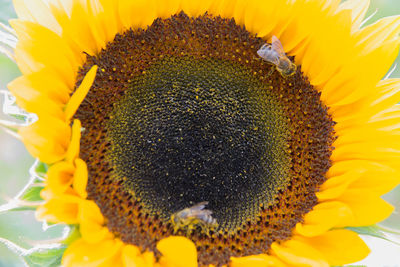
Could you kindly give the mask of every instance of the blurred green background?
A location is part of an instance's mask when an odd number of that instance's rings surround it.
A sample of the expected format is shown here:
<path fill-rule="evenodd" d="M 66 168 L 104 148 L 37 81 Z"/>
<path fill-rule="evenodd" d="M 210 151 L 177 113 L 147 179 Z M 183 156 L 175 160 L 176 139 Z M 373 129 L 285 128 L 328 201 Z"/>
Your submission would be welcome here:
<path fill-rule="evenodd" d="M 16 195 L 29 178 L 28 171 L 34 160 L 27 152 L 23 145 L 17 140 L 0 130 L 0 205 L 4 204 L 10 198 Z M 19 245 L 25 248 L 29 248 L 35 240 L 49 239 L 61 234 L 61 227 L 55 227 L 43 232 L 41 224 L 35 221 L 33 212 L 29 211 L 24 212 L 13 212 L 5 214 L 0 214 L 0 237 L 6 238 Z M 385 258 L 389 266 L 400 266 L 400 251 L 399 247 L 387 242 L 382 243 L 381 240 L 366 238 L 373 251 L 372 255 L 359 263 L 369 266 L 384 266 Z M 400 14 L 400 0 L 371 0 L 371 6 L 367 16 L 377 10 L 376 15 L 367 23 L 371 23 L 382 17 Z M 15 64 L 6 57 L 0 54 L 0 89 L 5 89 L 7 83 L 19 75 L 19 71 Z M 397 211 L 382 224 L 400 230 L 400 187 L 394 190 L 385 196 L 385 199 L 396 206 Z M 2 244 L 0 244 L 0 266 L 23 266 L 23 262 L 15 254 Z M 0 0 L 0 21 L 8 25 L 8 20 L 16 17 L 15 13 L 12 6 L 11 0 Z M 393 77 L 400 77 L 400 67 L 390 76 Z M 0 119 L 8 118 L 0 112 Z M 400 63 L 399 56 L 396 62 Z"/>

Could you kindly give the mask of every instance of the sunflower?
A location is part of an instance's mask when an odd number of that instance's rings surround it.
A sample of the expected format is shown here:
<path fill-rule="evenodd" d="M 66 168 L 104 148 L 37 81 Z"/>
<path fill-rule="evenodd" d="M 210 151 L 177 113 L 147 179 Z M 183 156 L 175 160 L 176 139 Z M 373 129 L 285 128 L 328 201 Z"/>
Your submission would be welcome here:
<path fill-rule="evenodd" d="M 78 225 L 79 237 L 69 239 L 61 261 L 64 266 L 318 266 L 342 265 L 362 260 L 370 251 L 356 233 L 346 228 L 373 225 L 389 216 L 394 208 L 379 197 L 400 183 L 399 166 L 399 79 L 381 79 L 395 60 L 399 47 L 400 17 L 388 17 L 366 27 L 360 27 L 370 2 L 361 0 L 273 0 L 269 1 L 185 0 L 75 0 L 67 1 L 15 0 L 14 4 L 19 18 L 10 22 L 18 38 L 14 54 L 22 75 L 8 85 L 19 106 L 38 116 L 38 120 L 18 132 L 29 152 L 48 166 L 42 197 L 45 202 L 36 209 L 37 218 L 51 223 Z M 273 64 L 256 52 L 266 44 L 274 58 Z M 297 70 L 285 74 L 294 63 Z"/>

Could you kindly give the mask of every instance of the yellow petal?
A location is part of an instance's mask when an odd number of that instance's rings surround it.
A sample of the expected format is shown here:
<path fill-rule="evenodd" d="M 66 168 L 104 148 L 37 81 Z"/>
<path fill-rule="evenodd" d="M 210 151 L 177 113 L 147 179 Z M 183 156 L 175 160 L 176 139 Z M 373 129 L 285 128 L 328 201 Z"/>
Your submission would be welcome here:
<path fill-rule="evenodd" d="M 400 182 L 400 174 L 398 170 L 388 166 L 382 165 L 384 164 L 374 163 L 376 168 L 366 173 L 361 177 L 352 182 L 349 188 L 354 189 L 364 189 L 377 195 L 382 195 L 390 191 L 397 186 Z"/>
<path fill-rule="evenodd" d="M 400 104 L 396 104 L 396 105 L 391 106 L 381 112 L 378 113 L 371 117 L 371 118 L 368 122 L 371 126 L 375 127 L 376 126 L 375 122 L 378 122 L 384 120 L 396 118 L 400 120 L 399 116 L 400 110 Z"/>
<path fill-rule="evenodd" d="M 395 149 L 388 147 L 380 146 L 379 144 L 369 143 L 356 143 L 354 144 L 349 144 L 338 147 L 333 151 L 331 157 L 332 161 L 337 162 L 347 160 L 369 160 L 373 161 L 382 162 L 389 160 L 399 160 L 399 156 L 400 156 L 399 152 Z"/>
<path fill-rule="evenodd" d="M 341 134 L 333 144 L 334 147 L 339 147 L 358 143 L 362 143 L 367 146 L 372 146 L 370 145 L 385 147 L 391 147 L 395 149 L 400 148 L 396 141 L 399 137 L 398 135 L 390 131 L 386 131 L 378 130 L 375 128 L 368 127 L 366 122 L 364 128 L 363 126 L 357 127 L 353 129 L 348 129 L 345 134 Z M 372 140 L 371 136 L 375 136 Z"/>
<path fill-rule="evenodd" d="M 28 112 L 37 114 L 39 117 L 43 114 L 61 119 L 65 118 L 64 117 L 64 113 L 61 105 L 59 105 L 47 97 L 39 94 L 35 91 L 30 88 L 25 87 L 21 87 L 17 94 L 15 94 L 16 100 L 17 105 L 22 108 Z"/>
<path fill-rule="evenodd" d="M 355 218 L 354 223 L 347 226 L 366 226 L 374 224 L 379 222 L 387 218 L 392 213 L 394 209 L 392 205 L 381 199 L 379 195 L 364 189 L 348 189 L 344 194 L 340 196 L 337 200 L 342 202 L 349 206 L 353 213 Z"/>
<path fill-rule="evenodd" d="M 215 16 L 219 16 L 229 18 L 227 17 L 232 17 L 234 13 L 236 3 L 230 0 L 220 0 L 218 1 L 213 1 L 209 9 L 210 14 L 214 15 Z"/>
<path fill-rule="evenodd" d="M 68 89 L 52 72 L 42 70 L 41 71 L 17 78 L 8 84 L 8 87 L 11 92 L 16 98 L 17 104 L 28 112 L 35 113 L 40 116 L 42 113 L 62 119 L 63 117 L 63 113 L 62 108 L 69 99 Z"/>
<path fill-rule="evenodd" d="M 71 23 L 71 19 L 73 2 L 69 0 L 67 1 L 60 1 L 51 1 L 49 4 L 52 13 L 58 22 L 61 26 L 63 30 L 62 37 L 72 50 L 73 55 L 76 62 L 78 62 L 78 66 L 80 66 L 84 63 L 86 59 L 86 55 L 81 51 L 84 51 L 91 54 L 92 50 L 85 50 L 84 44 L 82 44 L 82 40 L 78 38 L 74 35 L 79 34 L 75 28 L 76 24 Z M 84 38 L 87 38 L 88 33 L 90 37 L 90 32 L 86 32 L 87 25 L 83 24 L 82 26 Z M 92 46 L 94 42 L 92 40 L 91 44 Z M 76 15 L 74 18 L 77 19 Z"/>
<path fill-rule="evenodd" d="M 197 251 L 195 246 L 193 242 L 185 237 L 179 236 L 172 236 L 165 238 L 158 242 L 157 248 L 163 256 L 159 261 L 172 266 L 181 267 L 197 267 Z"/>
<path fill-rule="evenodd" d="M 74 51 L 76 59 L 82 58 L 83 52 L 93 55 L 99 52 L 105 45 L 105 33 L 93 16 L 93 12 L 88 1 L 67 1 L 68 5 L 64 4 L 52 6 L 52 11 L 63 30 L 63 37 Z M 81 57 L 77 54 L 82 54 Z"/>
<path fill-rule="evenodd" d="M 355 55 L 352 57 L 353 61 L 346 64 L 338 74 L 330 79 L 324 87 L 321 96 L 321 100 L 323 101 L 329 106 L 348 105 L 353 103 L 366 95 L 366 90 L 372 90 L 376 87 L 374 85 L 383 77 L 393 63 L 397 55 L 399 44 L 398 40 L 388 41 L 380 46 L 364 55 Z M 373 64 L 374 65 L 373 69 L 367 67 Z"/>
<path fill-rule="evenodd" d="M 149 267 L 156 266 L 155 260 L 154 253 L 150 252 L 145 252 L 141 255 L 139 248 L 135 246 L 131 245 L 125 245 L 122 252 L 122 257 L 124 265 L 124 267 Z"/>
<path fill-rule="evenodd" d="M 337 226 L 343 223 L 343 222 L 348 223 L 354 221 L 354 217 L 351 209 L 345 204 L 341 202 L 334 201 L 317 204 L 313 209 L 304 216 L 304 222 L 296 224 L 296 231 L 303 236 L 311 237 L 320 235 Z"/>
<path fill-rule="evenodd" d="M 98 243 L 107 238 L 110 238 L 111 234 L 106 227 L 103 226 L 104 218 L 99 208 L 94 201 L 89 200 L 85 200 L 80 203 L 78 218 L 80 222 L 80 230 L 82 237 L 86 242 L 91 244 Z"/>
<path fill-rule="evenodd" d="M 369 249 L 362 239 L 355 233 L 348 230 L 341 229 L 339 230 L 333 230 L 325 233 L 319 236 L 314 237 L 310 238 L 302 238 L 301 240 L 316 249 L 324 255 L 328 262 L 332 266 L 340 266 L 351 263 L 359 261 L 366 257 L 370 253 Z"/>
<path fill-rule="evenodd" d="M 91 221 L 99 224 L 103 224 L 104 222 L 104 218 L 99 208 L 95 202 L 91 200 L 84 200 L 81 204 L 79 213 L 79 217 L 80 221 Z"/>
<path fill-rule="evenodd" d="M 35 157 L 39 158 L 42 162 L 51 163 L 58 161 L 64 158 L 70 141 L 71 131 L 70 127 L 65 122 L 53 117 L 41 116 L 38 121 L 31 125 L 20 129 L 19 134 L 29 152 Z"/>
<path fill-rule="evenodd" d="M 246 8 L 246 7 L 249 3 L 249 1 L 242 0 L 238 0 L 234 3 L 234 7 L 233 14 L 232 16 L 236 23 L 236 24 L 240 25 L 244 25 L 244 15 Z M 211 6 L 210 7 L 211 9 Z"/>
<path fill-rule="evenodd" d="M 62 31 L 60 26 L 55 19 L 47 5 L 41 0 L 13 0 L 13 5 L 17 14 L 20 19 L 38 23 L 47 28 L 60 35 Z"/>
<path fill-rule="evenodd" d="M 400 102 L 400 79 L 395 78 L 393 79 L 389 79 L 380 81 L 377 85 L 377 92 L 371 96 L 370 101 L 370 105 L 368 106 L 368 110 L 371 115 L 374 115 L 391 107 Z"/>
<path fill-rule="evenodd" d="M 72 96 L 65 109 L 66 119 L 68 121 L 72 118 L 75 113 L 86 96 L 92 85 L 94 81 L 97 71 L 98 68 L 95 64 L 88 72 L 85 76 L 82 82 L 75 92 Z"/>
<path fill-rule="evenodd" d="M 320 191 L 316 193 L 319 200 L 325 200 L 338 198 L 342 194 L 349 188 L 360 189 L 364 189 L 377 194 L 378 195 L 382 195 L 388 192 L 396 186 L 400 181 L 400 176 L 398 173 L 398 165 L 392 165 L 387 162 L 379 163 L 366 160 L 348 160 L 337 162 L 330 168 L 327 174 L 328 180 L 321 186 Z M 392 144 L 394 144 L 396 140 L 391 140 Z"/>
<path fill-rule="evenodd" d="M 79 197 L 68 195 L 60 195 L 60 196 L 52 198 L 42 205 L 38 207 L 35 214 L 37 219 L 40 221 L 45 221 L 53 223 L 58 223 L 75 224 L 79 222 L 78 217 L 79 205 L 82 199 Z"/>
<path fill-rule="evenodd" d="M 68 148 L 66 156 L 66 159 L 67 161 L 72 163 L 79 155 L 80 142 L 81 132 L 81 125 L 80 121 L 81 120 L 75 119 L 73 123 L 72 130 L 72 134 L 71 141 Z"/>
<path fill-rule="evenodd" d="M 108 240 L 104 240 L 100 243 L 94 244 L 87 243 L 84 239 L 79 239 L 68 246 L 66 250 L 63 255 L 62 262 L 62 266 L 69 267 L 76 267 L 80 266 L 91 267 L 100 267 L 119 266 L 115 262 L 115 256 L 121 253 L 123 243 L 121 241 L 112 239 Z"/>
<path fill-rule="evenodd" d="M 112 237 L 112 235 L 109 231 L 107 227 L 98 224 L 91 221 L 83 221 L 85 222 L 80 222 L 80 230 L 82 237 L 87 243 L 94 244 L 101 242 Z"/>
<path fill-rule="evenodd" d="M 339 11 L 339 7 L 341 2 L 343 2 L 340 0 L 329 0 L 325 1 L 320 1 L 321 5 L 322 5 L 322 9 L 323 11 L 326 10 L 328 15 L 333 15 Z"/>
<path fill-rule="evenodd" d="M 396 105 L 372 117 L 369 122 L 371 126 L 383 131 L 394 132 L 397 134 L 394 130 L 398 130 L 400 127 L 400 108 L 399 110 L 400 105 Z"/>
<path fill-rule="evenodd" d="M 77 63 L 74 58 L 72 51 L 60 36 L 48 29 L 38 24 L 26 21 L 16 20 L 11 20 L 10 23 L 17 33 L 19 40 L 15 49 L 15 56 L 18 65 L 23 74 L 30 74 L 39 71 L 44 67 L 53 69 L 58 76 L 71 88 L 74 84 L 77 67 Z"/>
<path fill-rule="evenodd" d="M 367 170 L 362 168 L 349 168 L 347 172 L 343 174 L 331 177 L 321 186 L 320 191 L 315 194 L 319 200 L 324 200 L 337 198 L 339 196 L 348 188 L 351 183 L 363 175 Z M 351 167 L 357 166 L 356 164 Z M 348 161 L 343 161 L 346 162 Z"/>
<path fill-rule="evenodd" d="M 19 77 L 7 85 L 8 87 L 13 93 L 18 94 L 18 90 L 34 90 L 38 94 L 45 96 L 52 100 L 54 102 L 61 105 L 65 105 L 69 99 L 69 95 L 72 89 L 67 86 L 63 81 L 59 79 L 55 73 L 50 70 L 43 69 L 37 72 Z M 26 100 L 30 97 L 25 96 Z"/>
<path fill-rule="evenodd" d="M 271 244 L 271 249 L 284 263 L 296 266 L 323 267 L 330 267 L 327 261 L 321 253 L 312 247 L 305 243 L 295 240 L 290 240 L 280 244 L 275 242 Z"/>
<path fill-rule="evenodd" d="M 356 166 L 364 166 L 365 161 L 357 160 L 352 160 L 350 161 L 345 161 L 335 162 L 328 171 L 326 175 L 326 177 L 330 179 L 331 178 L 338 176 L 340 176 L 349 172 L 349 170 L 351 170 Z"/>
<path fill-rule="evenodd" d="M 360 45 L 359 49 L 362 49 L 366 53 L 370 52 L 380 46 L 384 43 L 388 41 L 392 41 L 394 39 L 398 39 L 398 35 L 400 31 L 400 16 L 392 16 L 383 18 L 372 24 L 367 26 L 360 31 L 359 31 L 357 35 L 358 43 Z"/>
<path fill-rule="evenodd" d="M 264 254 L 257 254 L 259 255 L 255 255 L 243 257 L 231 257 L 231 262 L 229 266 L 234 267 L 276 267 L 285 267 L 286 265 L 275 256 L 272 256 Z"/>
<path fill-rule="evenodd" d="M 213 0 L 194 1 L 192 0 L 183 0 L 181 1 L 182 9 L 189 17 L 195 17 L 199 16 L 203 14 L 208 10 L 211 5 L 213 1 Z"/>
<path fill-rule="evenodd" d="M 313 36 L 302 61 L 302 69 L 307 76 L 309 77 L 311 84 L 321 86 L 333 78 L 343 64 L 347 64 L 349 57 L 352 53 L 351 48 L 354 46 L 351 41 L 350 34 L 350 27 L 351 23 L 349 10 L 343 10 L 331 17 L 323 18 L 324 22 L 316 28 L 318 30 Z M 342 40 L 341 42 L 332 42 L 331 37 L 333 35 Z M 326 28 L 332 29 L 333 32 L 326 34 Z M 342 51 L 339 53 L 333 53 L 330 51 Z M 330 64 L 326 64 L 323 62 L 330 62 Z"/>
<path fill-rule="evenodd" d="M 349 132 L 354 131 L 354 129 L 359 129 L 365 127 L 367 123 L 368 125 L 368 129 L 383 130 L 378 127 L 375 127 L 371 121 L 371 117 L 365 112 L 366 113 L 362 113 L 362 115 L 366 115 L 368 118 L 358 115 L 360 116 L 348 116 L 348 117 L 341 120 L 334 119 L 337 123 L 334 127 L 337 136 L 343 136 L 347 134 Z M 347 107 L 350 109 L 350 106 Z"/>
<path fill-rule="evenodd" d="M 150 267 L 157 264 L 155 262 L 156 260 L 153 252 L 151 252 L 147 251 L 143 253 L 142 256 L 144 260 L 145 264 L 146 267 Z"/>
<path fill-rule="evenodd" d="M 120 0 L 118 10 L 120 19 L 122 23 L 124 29 L 128 29 L 131 28 L 135 29 L 140 28 L 145 28 L 151 24 L 156 18 L 157 13 L 157 9 L 155 5 L 155 1 L 151 0 L 139 0 L 135 1 L 127 0 Z"/>
<path fill-rule="evenodd" d="M 338 198 L 341 195 L 349 188 L 360 189 L 364 189 L 370 192 L 374 192 L 378 195 L 382 195 L 388 192 L 396 186 L 400 182 L 400 178 L 396 166 L 388 166 L 387 163 L 381 163 L 365 160 L 346 160 L 344 161 L 336 162 L 327 173 L 328 180 L 321 186 L 320 191 L 316 193 L 319 200 L 326 200 Z"/>
<path fill-rule="evenodd" d="M 135 266 L 136 267 L 146 267 L 144 260 L 140 252 L 139 248 L 133 245 L 126 245 L 123 247 L 122 254 L 122 259 L 125 267 Z"/>
<path fill-rule="evenodd" d="M 282 29 L 287 23 L 293 5 L 286 2 L 280 1 L 270 1 L 257 0 L 253 1 L 248 1 L 248 2 L 244 11 L 244 23 L 247 30 L 252 33 L 256 34 L 260 37 L 270 37 L 273 35 L 277 35 L 279 36 L 282 31 Z M 264 19 L 268 16 L 268 20 Z M 285 43 L 282 44 L 285 46 Z"/>
<path fill-rule="evenodd" d="M 310 18 L 302 19 L 291 12 L 288 20 L 288 24 L 286 28 L 279 37 L 280 41 L 284 44 L 285 51 L 290 51 L 290 54 L 297 54 L 295 59 L 297 64 L 300 64 L 303 56 L 305 56 L 300 54 L 306 49 L 309 42 L 310 34 L 310 28 L 314 31 L 317 30 L 311 26 L 313 21 L 322 19 L 323 15 L 322 13 L 317 11 L 319 9 L 318 4 L 314 1 L 310 1 L 306 4 L 305 1 L 295 1 L 293 4 L 292 12 L 299 12 L 300 14 L 304 13 L 310 14 Z M 314 25 L 318 27 L 320 25 Z"/>
<path fill-rule="evenodd" d="M 73 181 L 73 176 L 75 169 L 73 165 L 67 162 L 62 161 L 55 164 L 50 167 L 47 173 L 46 181 L 47 188 L 56 194 L 61 194 L 67 191 L 68 187 L 69 188 Z"/>
<path fill-rule="evenodd" d="M 86 188 L 88 180 L 88 172 L 86 162 L 81 159 L 77 158 L 74 162 L 76 167 L 73 178 L 73 187 L 77 194 L 81 196 L 84 199 L 88 198 L 87 197 L 87 193 Z"/>
<path fill-rule="evenodd" d="M 105 40 L 106 42 L 110 42 L 114 39 L 116 34 L 122 30 L 122 24 L 119 19 L 117 12 L 118 12 L 118 1 L 99 0 L 97 5 L 93 5 L 93 8 L 96 19 L 101 23 L 100 27 L 104 28 Z"/>
<path fill-rule="evenodd" d="M 104 25 L 104 21 L 100 20 L 105 16 L 99 16 L 99 12 L 103 12 L 100 4 L 98 0 L 92 0 L 87 2 L 86 0 L 87 6 L 85 11 L 87 15 L 86 16 L 87 24 L 90 28 L 90 32 L 93 37 L 97 47 L 97 54 L 102 49 L 106 47 L 106 41 L 107 29 L 109 27 Z M 114 38 L 117 33 L 116 28 L 114 28 Z M 75 15 L 79 17 L 78 13 Z M 71 20 L 74 20 L 73 16 Z M 114 40 L 112 38 L 110 41 Z M 85 4 L 85 0 L 83 3 Z"/>
<path fill-rule="evenodd" d="M 155 0 L 155 4 L 157 11 L 157 17 L 164 18 L 168 18 L 173 14 L 174 14 L 178 13 L 181 9 L 181 0 Z"/>
<path fill-rule="evenodd" d="M 370 0 L 347 0 L 340 5 L 339 9 L 350 9 L 352 13 L 352 32 L 356 31 L 360 28 L 363 21 L 366 13 L 368 10 L 370 4 Z"/>

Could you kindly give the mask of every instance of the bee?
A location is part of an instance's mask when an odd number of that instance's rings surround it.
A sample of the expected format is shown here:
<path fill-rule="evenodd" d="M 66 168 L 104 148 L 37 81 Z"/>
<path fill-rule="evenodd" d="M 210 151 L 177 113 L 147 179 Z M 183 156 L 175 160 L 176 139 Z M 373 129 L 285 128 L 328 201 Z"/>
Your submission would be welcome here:
<path fill-rule="evenodd" d="M 276 66 L 276 69 L 280 72 L 283 77 L 288 77 L 292 75 L 296 72 L 296 66 L 286 55 L 283 48 L 282 44 L 276 36 L 272 36 L 272 40 L 271 44 L 264 44 L 256 53 L 264 60 L 271 63 Z"/>
<path fill-rule="evenodd" d="M 210 210 L 204 208 L 209 203 L 206 201 L 195 204 L 195 205 L 181 210 L 171 215 L 171 221 L 174 228 L 174 234 L 180 229 L 184 229 L 189 233 L 193 231 L 196 227 L 200 227 L 205 229 L 208 234 L 209 228 L 214 228 L 218 226 L 216 219 L 211 216 L 213 212 Z"/>

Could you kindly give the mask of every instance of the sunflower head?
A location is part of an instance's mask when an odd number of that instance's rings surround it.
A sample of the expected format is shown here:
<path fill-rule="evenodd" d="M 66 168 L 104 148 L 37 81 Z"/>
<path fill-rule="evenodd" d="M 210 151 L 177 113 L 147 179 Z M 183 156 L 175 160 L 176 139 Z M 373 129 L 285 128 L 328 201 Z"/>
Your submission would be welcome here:
<path fill-rule="evenodd" d="M 364 28 L 359 28 L 368 6 L 368 1 L 267 1 L 113 1 L 103 0 L 62 2 L 34 0 L 46 17 L 23 1 L 15 3 L 19 19 L 11 22 L 19 39 L 14 56 L 23 74 L 9 85 L 20 106 L 38 115 L 38 122 L 20 130 L 19 134 L 30 152 L 49 166 L 41 196 L 45 202 L 36 210 L 39 220 L 79 225 L 81 237 L 68 244 L 61 263 L 66 266 L 90 264 L 132 266 L 256 266 L 286 266 L 290 265 L 325 266 L 350 263 L 366 257 L 369 250 L 355 232 L 343 228 L 371 225 L 387 217 L 393 208 L 379 197 L 399 183 L 396 141 L 398 134 L 398 81 L 394 79 L 380 81 L 397 54 L 400 28 L 397 17 L 385 19 Z"/>

